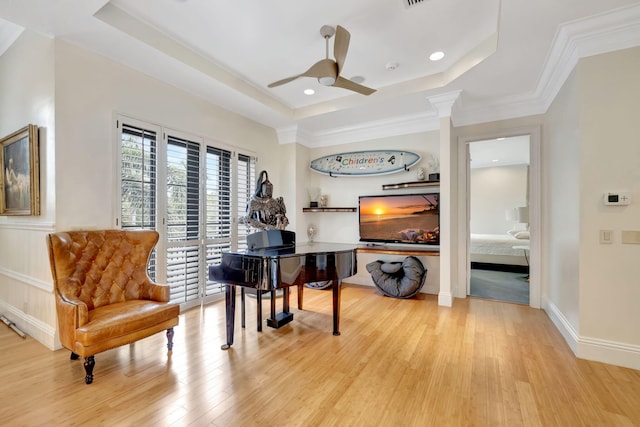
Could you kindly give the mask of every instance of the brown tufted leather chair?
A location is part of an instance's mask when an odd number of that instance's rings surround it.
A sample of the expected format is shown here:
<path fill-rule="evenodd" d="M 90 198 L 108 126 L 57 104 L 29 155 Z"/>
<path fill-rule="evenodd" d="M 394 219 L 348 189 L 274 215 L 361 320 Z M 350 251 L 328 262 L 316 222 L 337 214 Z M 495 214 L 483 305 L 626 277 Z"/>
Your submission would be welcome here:
<path fill-rule="evenodd" d="M 47 240 L 54 286 L 60 339 L 63 346 L 71 351 L 71 358 L 76 359 L 80 356 L 85 357 L 86 385 L 93 381 L 94 354 L 139 340 L 166 329 L 168 351 L 172 350 L 173 327 L 178 325 L 179 305 L 169 303 L 169 287 L 151 282 L 146 270 L 150 254 L 158 240 L 158 232 L 149 230 L 126 231 L 122 230 L 102 230 L 98 231 L 74 231 L 49 234 Z"/>

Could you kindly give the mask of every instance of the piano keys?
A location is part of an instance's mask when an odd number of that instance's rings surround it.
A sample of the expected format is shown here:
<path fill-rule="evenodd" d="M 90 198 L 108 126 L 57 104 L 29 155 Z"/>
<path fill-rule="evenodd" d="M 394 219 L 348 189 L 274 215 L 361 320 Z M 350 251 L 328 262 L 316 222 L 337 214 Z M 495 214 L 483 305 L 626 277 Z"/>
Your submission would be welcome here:
<path fill-rule="evenodd" d="M 234 332 L 236 286 L 256 289 L 258 291 L 273 291 L 283 288 L 283 311 L 275 315 L 275 298 L 271 302 L 271 316 L 267 321 L 267 325 L 278 328 L 288 323 L 293 319 L 293 314 L 289 310 L 289 287 L 298 286 L 301 294 L 304 283 L 327 281 L 332 281 L 333 313 L 333 335 L 340 335 L 339 327 L 340 293 L 342 279 L 355 275 L 357 271 L 355 245 L 346 244 L 314 242 L 310 243 L 283 245 L 276 247 L 256 247 L 243 251 L 222 253 L 221 265 L 209 266 L 209 280 L 225 284 L 225 306 L 227 343 L 221 347 L 226 350 L 233 344 Z"/>

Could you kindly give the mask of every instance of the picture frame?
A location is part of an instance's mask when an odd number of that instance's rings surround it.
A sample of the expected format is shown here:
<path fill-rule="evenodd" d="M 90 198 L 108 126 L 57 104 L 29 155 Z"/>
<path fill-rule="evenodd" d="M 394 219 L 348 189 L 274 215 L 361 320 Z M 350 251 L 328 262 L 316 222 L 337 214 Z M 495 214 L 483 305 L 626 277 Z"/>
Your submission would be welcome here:
<path fill-rule="evenodd" d="M 0 140 L 0 163 L 2 170 L 0 177 L 0 215 L 40 215 L 39 164 L 38 125 L 29 124 L 23 128 L 5 137 Z"/>

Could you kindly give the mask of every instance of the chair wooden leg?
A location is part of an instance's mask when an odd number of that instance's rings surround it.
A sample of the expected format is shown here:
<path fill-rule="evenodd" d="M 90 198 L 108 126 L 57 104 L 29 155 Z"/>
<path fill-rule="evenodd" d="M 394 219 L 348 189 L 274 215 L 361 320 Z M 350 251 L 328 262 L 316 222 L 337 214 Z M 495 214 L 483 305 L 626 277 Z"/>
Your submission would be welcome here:
<path fill-rule="evenodd" d="M 77 354 L 73 352 L 71 352 L 70 357 L 71 360 L 78 360 L 80 356 Z"/>
<path fill-rule="evenodd" d="M 92 356 L 85 357 L 84 366 L 86 374 L 85 379 L 85 383 L 90 385 L 93 381 L 93 369 L 95 365 L 95 362 L 93 354 Z"/>
<path fill-rule="evenodd" d="M 173 328 L 169 328 L 166 332 L 167 340 L 167 347 L 169 351 L 171 351 L 173 347 L 173 342 L 174 330 Z"/>

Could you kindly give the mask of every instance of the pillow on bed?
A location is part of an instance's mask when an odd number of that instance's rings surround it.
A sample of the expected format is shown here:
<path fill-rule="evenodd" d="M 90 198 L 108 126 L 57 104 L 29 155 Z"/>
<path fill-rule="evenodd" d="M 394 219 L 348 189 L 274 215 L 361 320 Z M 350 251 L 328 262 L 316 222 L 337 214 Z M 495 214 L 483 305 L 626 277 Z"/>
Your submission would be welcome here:
<path fill-rule="evenodd" d="M 512 236 L 514 236 L 522 231 L 523 230 L 519 230 L 511 229 L 512 230 L 508 230 L 507 233 L 508 234 Z"/>
<path fill-rule="evenodd" d="M 520 231 L 513 236 L 517 239 L 519 239 L 528 240 L 530 237 L 530 235 L 529 231 Z"/>

